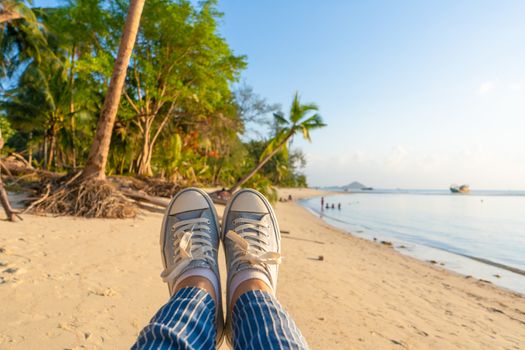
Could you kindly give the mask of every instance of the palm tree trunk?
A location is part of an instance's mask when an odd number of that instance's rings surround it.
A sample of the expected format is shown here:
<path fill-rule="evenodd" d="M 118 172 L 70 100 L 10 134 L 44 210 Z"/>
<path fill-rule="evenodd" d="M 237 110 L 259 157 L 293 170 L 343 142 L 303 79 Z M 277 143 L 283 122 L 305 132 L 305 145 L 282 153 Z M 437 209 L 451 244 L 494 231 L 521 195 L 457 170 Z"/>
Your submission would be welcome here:
<path fill-rule="evenodd" d="M 31 131 L 29 134 L 28 151 L 28 162 L 31 166 L 32 164 L 33 154 L 32 143 L 32 139 L 33 135 Z"/>
<path fill-rule="evenodd" d="M 48 141 L 47 132 L 45 132 L 44 135 L 44 144 L 43 146 L 44 160 L 43 164 L 44 170 L 49 170 L 47 167 L 48 148 Z"/>
<path fill-rule="evenodd" d="M 47 159 L 46 170 L 51 170 L 53 165 L 54 157 L 55 159 L 56 139 L 56 132 L 54 131 L 54 127 L 52 127 L 51 132 L 49 143 L 49 151 Z"/>
<path fill-rule="evenodd" d="M 75 133 L 76 129 L 75 114 L 74 93 L 73 88 L 74 90 L 74 81 L 75 55 L 76 50 L 75 45 L 73 45 L 71 54 L 69 74 L 70 96 L 70 106 L 69 110 L 71 119 L 70 123 L 71 131 L 72 160 L 72 167 L 75 172 L 77 167 L 76 160 L 77 153 L 76 148 L 76 137 Z"/>
<path fill-rule="evenodd" d="M 246 182 L 253 176 L 282 148 L 282 146 L 286 144 L 293 134 L 294 133 L 290 133 L 276 148 L 261 161 L 247 174 L 239 180 L 237 182 L 234 186 L 229 189 L 229 193 L 234 193 L 236 191 Z"/>
<path fill-rule="evenodd" d="M 109 152 L 111 137 L 125 80 L 127 69 L 138 31 L 141 16 L 145 0 L 131 0 L 131 1 L 114 68 L 112 76 L 99 120 L 98 120 L 96 133 L 82 177 L 85 179 L 90 178 L 105 179 L 105 169 Z"/>

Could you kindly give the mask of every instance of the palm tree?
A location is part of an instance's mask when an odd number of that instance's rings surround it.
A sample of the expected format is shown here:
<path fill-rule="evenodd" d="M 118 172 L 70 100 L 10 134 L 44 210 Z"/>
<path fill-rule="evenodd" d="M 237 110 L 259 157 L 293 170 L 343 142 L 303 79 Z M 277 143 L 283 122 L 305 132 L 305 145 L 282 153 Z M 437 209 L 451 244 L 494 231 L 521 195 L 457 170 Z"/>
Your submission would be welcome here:
<path fill-rule="evenodd" d="M 37 19 L 34 12 L 26 5 L 26 1 L 16 0 L 4 0 L 0 2 L 0 78 L 8 76 L 14 72 L 23 63 L 31 59 L 40 63 L 41 56 L 46 49 L 47 45 L 43 26 Z"/>
<path fill-rule="evenodd" d="M 96 134 L 91 148 L 87 162 L 82 175 L 84 179 L 91 178 L 105 180 L 105 169 L 108 157 L 111 137 L 125 80 L 130 57 L 132 53 L 138 30 L 141 16 L 145 0 L 131 0 L 123 33 L 121 39 L 119 49 L 115 63 L 113 72 L 100 117 L 97 124 Z"/>
<path fill-rule="evenodd" d="M 232 193 L 239 189 L 242 185 L 258 172 L 272 157 L 280 151 L 287 152 L 287 146 L 289 141 L 300 131 L 304 139 L 311 142 L 310 133 L 311 130 L 318 129 L 326 126 L 323 121 L 320 115 L 316 113 L 318 109 L 317 105 L 313 104 L 301 104 L 299 94 L 296 92 L 291 106 L 288 120 L 281 113 L 275 113 L 274 115 L 277 126 L 277 131 L 275 137 L 271 139 L 261 156 L 257 165 L 234 185 L 229 191 Z"/>
<path fill-rule="evenodd" d="M 27 66 L 20 76 L 17 87 L 7 91 L 4 98 L 0 103 L 0 109 L 4 110 L 12 124 L 19 130 L 28 133 L 35 132 L 44 134 L 44 169 L 51 170 L 57 148 L 57 139 L 66 119 L 69 117 L 69 103 L 71 91 L 69 87 L 65 69 L 58 61 L 54 60 L 40 64 L 33 62 Z"/>

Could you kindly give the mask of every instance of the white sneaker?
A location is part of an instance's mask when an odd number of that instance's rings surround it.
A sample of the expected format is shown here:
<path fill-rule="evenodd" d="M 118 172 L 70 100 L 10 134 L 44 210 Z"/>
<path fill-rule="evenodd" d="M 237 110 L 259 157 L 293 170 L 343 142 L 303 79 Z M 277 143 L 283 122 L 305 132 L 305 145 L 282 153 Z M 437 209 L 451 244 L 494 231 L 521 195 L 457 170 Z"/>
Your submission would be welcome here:
<path fill-rule="evenodd" d="M 163 221 L 160 238 L 161 254 L 165 270 L 161 273 L 162 280 L 168 284 L 170 295 L 173 295 L 181 276 L 188 277 L 192 275 L 192 270 L 199 271 L 205 271 L 203 275 L 197 273 L 192 276 L 201 276 L 206 277 L 206 273 L 214 275 L 217 280 L 211 281 L 214 286 L 217 301 L 216 306 L 216 314 L 217 334 L 216 343 L 219 347 L 223 331 L 223 319 L 220 284 L 220 277 L 218 267 L 218 259 L 219 235 L 220 229 L 218 217 L 212 201 L 204 191 L 196 188 L 187 188 L 178 192 L 171 201 L 166 211 Z"/>
<path fill-rule="evenodd" d="M 222 237 L 225 251 L 228 274 L 227 283 L 227 302 L 228 318 L 227 323 L 230 327 L 230 307 L 232 296 L 239 285 L 249 279 L 259 279 L 265 282 L 272 290 L 275 295 L 277 285 L 278 271 L 278 265 L 281 261 L 280 250 L 280 232 L 276 216 L 273 209 L 267 199 L 260 193 L 251 189 L 244 189 L 237 192 L 228 203 L 223 216 Z M 228 339 L 231 344 L 231 326 L 228 333 Z"/>

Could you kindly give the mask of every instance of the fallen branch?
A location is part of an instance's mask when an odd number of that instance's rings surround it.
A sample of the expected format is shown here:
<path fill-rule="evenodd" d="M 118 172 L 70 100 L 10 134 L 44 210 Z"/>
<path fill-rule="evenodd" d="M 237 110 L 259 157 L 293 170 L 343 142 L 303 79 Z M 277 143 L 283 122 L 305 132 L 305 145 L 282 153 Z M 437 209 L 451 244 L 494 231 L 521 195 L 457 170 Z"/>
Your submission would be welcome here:
<path fill-rule="evenodd" d="M 8 176 L 12 176 L 12 174 L 8 168 L 0 161 L 0 174 L 3 170 Z"/>
<path fill-rule="evenodd" d="M 12 208 L 8 198 L 7 191 L 6 191 L 3 183 L 1 171 L 3 167 L 1 160 L 0 163 L 0 203 L 4 209 L 5 212 L 9 221 L 14 221 L 17 216 L 21 220 L 23 219 L 19 216 L 17 211 Z M 2 137 L 1 129 L 0 132 L 0 150 L 2 149 L 4 144 L 4 140 Z M 9 170 L 6 169 L 7 173 L 10 174 Z"/>
<path fill-rule="evenodd" d="M 30 178 L 36 174 L 38 175 L 37 171 L 29 173 L 22 175 L 20 175 L 15 178 L 15 180 L 11 181 L 11 185 L 15 185 L 19 183 L 21 181 L 27 178 Z"/>
<path fill-rule="evenodd" d="M 208 193 L 214 204 L 225 205 L 226 205 L 227 201 L 231 196 L 231 193 L 227 191 L 223 190 L 219 190 L 212 192 Z"/>
<path fill-rule="evenodd" d="M 27 208 L 22 211 L 22 213 L 25 213 L 33 209 L 34 207 L 43 202 L 48 198 L 51 191 L 51 184 L 47 184 L 46 187 L 46 192 L 42 197 L 35 201 L 30 204 Z"/>
<path fill-rule="evenodd" d="M 12 152 L 10 155 L 19 160 L 28 168 L 31 169 L 33 168 L 31 164 L 21 155 L 15 152 Z"/>
<path fill-rule="evenodd" d="M 169 203 L 169 199 L 162 199 L 162 197 L 151 196 L 147 194 L 142 191 L 136 191 L 129 189 L 121 189 L 121 192 L 126 196 L 134 200 L 147 202 L 158 206 L 166 208 Z M 210 196 L 215 204 L 225 205 L 227 201 L 221 198 L 214 196 Z"/>
<path fill-rule="evenodd" d="M 0 174 L 0 203 L 4 209 L 5 212 L 9 221 L 13 221 L 14 222 L 16 217 L 22 220 L 22 219 L 18 212 L 11 207 L 2 179 Z"/>
<path fill-rule="evenodd" d="M 149 196 L 149 195 L 140 192 L 127 189 L 120 190 L 125 196 L 130 198 L 134 200 L 143 201 L 162 207 L 166 208 L 168 206 L 169 202 L 168 200 L 164 200 L 158 197 Z"/>

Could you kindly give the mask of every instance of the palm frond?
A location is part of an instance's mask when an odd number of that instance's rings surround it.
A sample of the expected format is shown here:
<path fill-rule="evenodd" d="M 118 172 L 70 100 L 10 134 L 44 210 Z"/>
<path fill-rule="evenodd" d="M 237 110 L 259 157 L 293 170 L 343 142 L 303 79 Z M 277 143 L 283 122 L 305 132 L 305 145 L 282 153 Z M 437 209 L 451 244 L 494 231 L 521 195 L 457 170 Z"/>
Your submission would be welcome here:
<path fill-rule="evenodd" d="M 274 113 L 273 115 L 278 125 L 279 126 L 283 126 L 289 124 L 289 121 L 281 114 L 283 113 Z"/>

